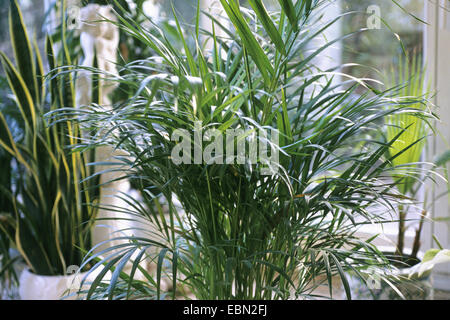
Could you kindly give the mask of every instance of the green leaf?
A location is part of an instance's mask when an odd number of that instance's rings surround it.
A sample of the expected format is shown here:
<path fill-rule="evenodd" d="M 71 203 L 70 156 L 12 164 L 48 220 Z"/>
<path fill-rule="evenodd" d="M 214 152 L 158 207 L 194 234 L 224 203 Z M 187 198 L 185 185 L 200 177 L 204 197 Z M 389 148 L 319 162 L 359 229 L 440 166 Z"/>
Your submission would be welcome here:
<path fill-rule="evenodd" d="M 235 27 L 240 37 L 243 44 L 249 53 L 262 75 L 266 84 L 270 83 L 271 79 L 270 77 L 274 74 L 273 68 L 267 56 L 256 39 L 242 15 L 239 7 L 233 0 L 229 1 L 225 0 L 220 0 L 228 16 Z"/>
<path fill-rule="evenodd" d="M 294 5 L 291 0 L 278 0 L 279 3 L 287 17 L 294 31 L 297 32 L 298 30 L 298 21 L 297 16 Z"/>
<path fill-rule="evenodd" d="M 18 5 L 17 0 L 12 0 L 10 3 L 9 18 L 9 28 L 14 55 L 17 63 L 19 72 L 22 76 L 25 84 L 29 91 L 33 101 L 35 102 L 39 101 L 39 96 L 37 80 L 35 76 L 35 67 L 31 42 L 30 41 L 25 26 L 21 12 Z"/>
<path fill-rule="evenodd" d="M 157 299 L 159 300 L 161 297 L 161 286 L 162 270 L 165 257 L 169 250 L 168 248 L 163 248 L 160 252 L 158 256 L 157 269 L 157 289 L 156 287 L 157 293 Z"/>
<path fill-rule="evenodd" d="M 415 266 L 411 271 L 410 276 L 413 276 L 416 272 L 420 278 L 422 276 L 426 273 L 429 272 L 433 269 L 435 265 L 445 263 L 450 263 L 450 250 L 446 249 L 441 250 L 439 249 L 429 249 L 425 254 L 423 259 L 421 263 Z"/>
<path fill-rule="evenodd" d="M 286 49 L 282 38 L 267 11 L 262 1 L 260 0 L 249 0 L 249 4 L 251 5 L 261 22 L 265 29 L 265 30 L 281 54 L 286 55 Z"/>
<path fill-rule="evenodd" d="M 3 67 L 6 73 L 9 85 L 15 96 L 16 97 L 18 106 L 22 114 L 24 120 L 29 128 L 36 128 L 37 123 L 35 105 L 32 97 L 30 93 L 29 88 L 22 77 L 21 73 L 13 66 L 11 62 L 6 55 L 2 52 L 0 52 L 0 59 Z"/>
<path fill-rule="evenodd" d="M 445 166 L 450 160 L 450 150 L 448 150 L 438 156 L 436 158 L 434 161 L 435 165 L 438 166 Z"/>

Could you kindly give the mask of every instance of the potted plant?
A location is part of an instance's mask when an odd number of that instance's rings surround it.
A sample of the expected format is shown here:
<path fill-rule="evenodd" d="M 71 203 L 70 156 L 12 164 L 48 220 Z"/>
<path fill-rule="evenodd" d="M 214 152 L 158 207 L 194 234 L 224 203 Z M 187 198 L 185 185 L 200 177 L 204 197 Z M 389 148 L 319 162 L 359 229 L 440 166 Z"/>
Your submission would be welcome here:
<path fill-rule="evenodd" d="M 61 122 L 49 127 L 45 114 L 57 108 L 74 106 L 74 83 L 71 75 L 63 75 L 57 78 L 46 79 L 41 55 L 36 43 L 32 43 L 29 39 L 17 1 L 11 1 L 9 12 L 9 22 L 12 45 L 17 66 L 12 63 L 4 53 L 0 53 L 0 59 L 24 125 L 23 141 L 15 141 L 11 132 L 11 127 L 3 113 L 0 113 L 0 148 L 13 158 L 20 173 L 14 192 L 2 187 L 2 197 L 9 200 L 10 212 L 2 213 L 0 221 L 2 237 L 7 237 L 20 253 L 28 267 L 20 277 L 20 294 L 23 299 L 57 299 L 66 294 L 73 279 L 80 276 L 76 266 L 80 266 L 84 255 L 91 247 L 91 227 L 97 211 L 94 205 L 98 195 L 91 182 L 84 179 L 94 171 L 85 164 L 94 160 L 89 153 L 83 155 L 71 153 L 70 147 L 81 134 L 77 125 L 69 122 Z M 47 58 L 50 69 L 56 69 L 61 63 L 70 64 L 66 48 L 62 47 L 63 54 L 62 61 L 57 61 L 51 39 L 47 37 L 46 48 Z"/>
<path fill-rule="evenodd" d="M 14 296 L 14 289 L 17 285 L 18 281 L 18 276 L 13 264 L 20 258 L 15 256 L 11 246 L 11 241 L 4 233 L 0 231 L 0 299 L 2 299 Z M 14 122 L 16 125 L 16 129 L 22 128 L 17 121 L 20 117 L 14 104 L 5 99 L 8 91 L 8 85 L 6 80 L 4 77 L 0 77 L 0 109 L 3 114 L 8 117 L 10 122 Z M 1 175 L 0 180 L 0 188 L 7 190 L 7 193 L 12 193 L 12 182 L 16 173 L 13 169 L 11 155 L 0 148 L 0 165 L 4 170 L 4 174 Z M 4 191 L 0 195 L 0 213 L 5 214 L 10 214 L 12 211 L 12 204 L 8 196 L 7 197 Z M 14 139 L 21 139 L 17 135 Z M 15 130 L 16 132 L 20 132 L 20 130 Z"/>
<path fill-rule="evenodd" d="M 220 0 L 230 27 L 224 21 L 206 13 L 212 26 L 210 30 L 201 30 L 199 10 L 192 32 L 185 32 L 175 14 L 176 35 L 183 44 L 183 53 L 176 50 L 161 30 L 162 39 L 157 38 L 131 19 L 119 15 L 120 28 L 155 51 L 155 56 L 125 66 L 134 74 L 133 81 L 121 77 L 110 80 L 124 82 L 136 91 L 132 98 L 107 112 L 95 105 L 82 110 L 72 109 L 71 119 L 87 130 L 99 125 L 110 130 L 79 145 L 88 150 L 97 145 L 111 145 L 128 156 L 117 157 L 111 165 L 128 165 L 127 176 L 135 181 L 143 199 L 138 200 L 125 194 L 120 196 L 131 205 L 126 210 L 140 218 L 144 216 L 152 227 L 146 236 L 125 237 L 130 242 L 108 248 L 101 253 L 104 257 L 95 267 L 101 270 L 94 284 L 87 290 L 87 298 L 128 298 L 137 296 L 151 299 L 176 298 L 187 292 L 199 299 L 261 299 L 316 298 L 315 289 L 323 285 L 329 287 L 331 298 L 334 275 L 342 279 L 348 299 L 351 292 L 345 272 L 351 270 L 357 273 L 369 266 L 381 274 L 391 263 L 372 243 L 373 239 L 363 240 L 355 235 L 357 228 L 369 222 L 385 222 L 384 217 L 371 210 L 376 205 L 388 210 L 404 198 L 393 188 L 395 184 L 382 179 L 394 169 L 389 165 L 392 159 L 400 156 L 408 147 L 399 147 L 391 158 L 384 156 L 405 130 L 385 142 L 365 138 L 378 132 L 382 121 L 394 114 L 414 111 L 416 116 L 429 117 L 426 110 L 413 108 L 422 97 L 400 97 L 396 88 L 381 92 L 372 90 L 359 81 L 335 85 L 332 78 L 335 70 L 317 70 L 313 59 L 339 39 L 314 48 L 313 39 L 337 21 L 339 17 L 324 26 L 319 21 L 321 1 L 279 1 L 280 9 L 271 13 L 260 1 L 249 1 L 250 8 L 243 8 L 234 0 Z M 404 171 L 395 173 L 398 178 L 419 174 L 412 166 L 406 166 Z M 155 273 L 147 272 L 139 265 L 142 260 L 155 262 Z M 113 273 L 109 285 L 96 285 L 109 270 Z M 132 281 L 137 269 L 146 275 L 146 281 Z M 102 257 L 93 252 L 86 259 L 85 264 Z M 125 276 L 122 269 L 131 260 L 131 273 Z M 360 85 L 366 92 L 355 98 L 353 94 Z M 172 284 L 165 291 L 162 284 L 166 281 Z M 163 197 L 166 203 L 166 212 L 160 202 Z M 60 119 L 68 119 L 66 109 Z M 204 42 L 210 42 L 210 49 L 205 49 Z"/>
<path fill-rule="evenodd" d="M 432 169 L 435 165 L 421 161 L 425 153 L 426 139 L 432 130 L 428 120 L 417 116 L 414 112 L 430 108 L 430 103 L 426 102 L 430 94 L 425 81 L 425 70 L 422 66 L 422 60 L 420 55 L 413 54 L 404 58 L 400 56 L 398 60 L 398 68 L 392 70 L 385 84 L 389 87 L 400 87 L 399 95 L 406 96 L 424 96 L 424 101 L 415 105 L 407 112 L 392 115 L 387 118 L 386 137 L 387 141 L 400 134 L 399 139 L 388 149 L 388 156 L 393 158 L 391 164 L 393 170 L 391 176 L 395 182 L 395 186 L 404 197 L 404 201 L 397 206 L 398 217 L 395 221 L 398 225 L 397 241 L 392 251 L 385 252 L 391 259 L 395 269 L 387 271 L 390 281 L 396 285 L 395 289 L 389 285 L 378 281 L 374 292 L 365 288 L 358 288 L 361 284 L 360 280 L 355 280 L 355 291 L 361 299 L 369 298 L 382 299 L 433 299 L 433 290 L 431 278 L 431 272 L 415 272 L 421 261 L 420 257 L 421 235 L 426 219 L 427 213 L 426 200 L 419 201 L 424 189 L 424 183 L 433 173 Z M 427 168 L 421 176 L 398 176 L 398 172 L 404 170 L 405 166 L 419 170 Z M 405 240 L 406 231 L 415 227 L 415 235 L 409 253 L 406 247 Z M 397 157 L 393 156 L 403 149 L 404 151 Z"/>

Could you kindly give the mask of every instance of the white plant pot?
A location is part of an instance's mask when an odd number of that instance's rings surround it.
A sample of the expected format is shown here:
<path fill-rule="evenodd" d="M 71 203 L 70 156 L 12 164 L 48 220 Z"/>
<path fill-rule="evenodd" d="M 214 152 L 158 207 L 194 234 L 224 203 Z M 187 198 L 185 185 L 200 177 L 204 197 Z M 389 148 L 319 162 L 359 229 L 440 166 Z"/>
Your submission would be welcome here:
<path fill-rule="evenodd" d="M 75 300 L 80 298 L 77 294 L 82 281 L 86 277 L 87 272 L 68 275 L 56 276 L 46 276 L 34 274 L 27 268 L 22 271 L 19 282 L 19 295 L 22 300 L 59 300 L 63 298 L 66 300 Z M 102 269 L 98 268 L 91 272 L 85 280 L 82 289 L 86 290 L 89 286 L 85 283 L 91 283 Z M 109 277 L 109 273 L 104 278 L 106 281 Z"/>

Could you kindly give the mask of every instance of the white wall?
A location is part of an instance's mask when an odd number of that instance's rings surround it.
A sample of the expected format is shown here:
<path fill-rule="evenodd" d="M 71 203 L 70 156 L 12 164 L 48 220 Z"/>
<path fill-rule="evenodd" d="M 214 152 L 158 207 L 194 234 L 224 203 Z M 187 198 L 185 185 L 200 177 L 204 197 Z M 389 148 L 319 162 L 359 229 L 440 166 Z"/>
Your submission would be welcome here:
<path fill-rule="evenodd" d="M 314 62 L 320 70 L 325 71 L 334 67 L 341 64 L 342 56 L 342 45 L 340 41 L 339 41 L 328 48 L 322 52 Z M 324 5 L 322 10 L 323 16 L 321 20 L 323 26 L 330 22 L 336 18 L 341 14 L 341 2 L 338 0 L 334 0 Z M 328 28 L 318 37 L 317 42 L 318 47 L 322 46 L 329 42 L 342 36 L 341 20 L 338 20 L 332 27 Z M 336 81 L 340 81 L 340 78 L 336 76 Z"/>
<path fill-rule="evenodd" d="M 450 12 L 446 12 L 445 7 L 450 8 L 448 0 L 430 0 L 425 1 L 426 19 L 429 24 L 426 28 L 425 43 L 426 48 L 425 53 L 425 58 L 429 77 L 437 94 L 433 101 L 438 107 L 438 112 L 442 121 L 435 121 L 435 128 L 440 131 L 443 137 L 435 137 L 430 145 L 429 152 L 429 160 L 449 149 L 450 133 L 450 64 L 448 60 L 450 52 Z M 425 230 L 424 239 L 429 245 L 432 241 L 432 235 L 434 234 L 445 248 L 450 248 L 450 232 L 449 223 L 441 222 L 434 222 Z M 444 196 L 435 201 L 431 211 L 431 216 L 433 219 L 450 217 L 450 205 L 449 198 Z M 441 288 L 450 290 L 450 264 L 435 267 L 435 286 Z M 436 185 L 432 185 L 434 198 L 447 191 L 446 183 L 441 182 Z M 432 247 L 437 247 L 434 243 Z"/>

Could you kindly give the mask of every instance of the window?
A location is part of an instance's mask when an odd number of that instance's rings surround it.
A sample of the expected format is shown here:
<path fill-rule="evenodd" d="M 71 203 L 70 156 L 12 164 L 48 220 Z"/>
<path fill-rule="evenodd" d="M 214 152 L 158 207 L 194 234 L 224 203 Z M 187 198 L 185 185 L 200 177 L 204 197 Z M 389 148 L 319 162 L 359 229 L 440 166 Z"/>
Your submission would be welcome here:
<path fill-rule="evenodd" d="M 341 4 L 344 13 L 348 13 L 342 20 L 342 34 L 356 33 L 343 41 L 343 62 L 350 62 L 362 65 L 345 67 L 344 72 L 359 78 L 369 78 L 382 80 L 382 75 L 392 67 L 396 70 L 399 55 L 404 54 L 403 49 L 408 55 L 415 54 L 421 55 L 423 50 L 423 44 L 424 24 L 417 19 L 423 19 L 423 0 L 403 0 L 398 2 L 411 14 L 408 15 L 391 1 L 379 0 L 363 0 L 359 1 L 347 0 L 342 0 Z M 358 32 L 361 28 L 369 28 L 370 30 Z"/>

